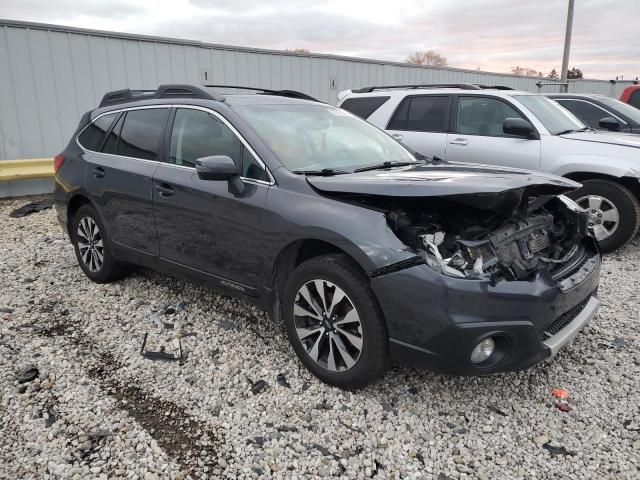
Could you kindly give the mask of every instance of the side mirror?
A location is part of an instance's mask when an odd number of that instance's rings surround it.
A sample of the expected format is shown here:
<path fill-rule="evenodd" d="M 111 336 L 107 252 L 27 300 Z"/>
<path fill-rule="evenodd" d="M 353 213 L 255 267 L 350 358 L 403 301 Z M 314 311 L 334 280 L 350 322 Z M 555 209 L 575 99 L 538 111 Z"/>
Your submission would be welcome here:
<path fill-rule="evenodd" d="M 521 118 L 506 118 L 503 123 L 503 132 L 508 135 L 512 135 L 529 139 L 535 139 L 539 138 L 538 136 L 529 122 Z"/>
<path fill-rule="evenodd" d="M 599 127 L 610 131 L 619 131 L 620 127 L 619 123 L 615 118 L 611 117 L 605 117 L 599 120 Z"/>
<path fill-rule="evenodd" d="M 213 156 L 203 157 L 196 160 L 196 171 L 200 179 L 205 180 L 228 180 L 235 176 L 239 176 L 238 168 L 230 157 L 223 155 L 217 155 Z"/>

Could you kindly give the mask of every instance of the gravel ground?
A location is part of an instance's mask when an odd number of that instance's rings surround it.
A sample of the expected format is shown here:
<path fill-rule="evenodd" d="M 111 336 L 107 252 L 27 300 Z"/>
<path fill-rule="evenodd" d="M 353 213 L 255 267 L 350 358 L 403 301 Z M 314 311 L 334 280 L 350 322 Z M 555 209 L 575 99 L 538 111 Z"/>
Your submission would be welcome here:
<path fill-rule="evenodd" d="M 239 301 L 145 270 L 135 270 L 124 280 L 108 285 L 93 284 L 80 272 L 71 245 L 55 221 L 54 209 L 15 219 L 7 215 L 26 200 L 0 200 L 0 478 L 126 478 L 130 479 L 191 478 L 309 478 L 313 477 L 479 479 L 526 478 L 640 478 L 640 361 L 637 287 L 640 283 L 640 240 L 604 260 L 601 288 L 602 308 L 593 323 L 553 361 L 523 372 L 479 378 L 456 378 L 395 366 L 382 381 L 354 394 L 321 384 L 300 366 L 281 331 L 258 310 Z M 181 363 L 149 360 L 139 354 L 145 333 L 149 350 L 164 345 L 170 353 L 180 344 L 187 358 Z M 16 375 L 29 364 L 38 368 L 37 379 L 20 384 Z M 555 388 L 566 389 L 570 398 L 561 402 L 551 395 Z M 165 313 L 166 304 L 177 305 L 174 313 Z"/>

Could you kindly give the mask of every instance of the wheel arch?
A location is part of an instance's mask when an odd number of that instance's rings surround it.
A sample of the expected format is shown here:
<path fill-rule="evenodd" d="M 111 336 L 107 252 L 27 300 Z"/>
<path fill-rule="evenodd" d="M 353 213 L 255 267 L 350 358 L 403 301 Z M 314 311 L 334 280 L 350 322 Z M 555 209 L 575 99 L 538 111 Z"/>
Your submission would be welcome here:
<path fill-rule="evenodd" d="M 606 180 L 619 183 L 627 188 L 640 200 L 640 183 L 637 178 L 629 177 L 619 177 L 612 175 L 602 173 L 581 171 L 576 171 L 562 175 L 565 177 L 580 183 L 586 180 Z"/>
<path fill-rule="evenodd" d="M 289 275 L 296 267 L 309 259 L 329 254 L 333 254 L 344 255 L 359 271 L 364 277 L 369 278 L 365 269 L 355 257 L 343 248 L 329 241 L 311 238 L 306 238 L 293 241 L 282 248 L 277 256 L 273 266 L 271 278 L 269 280 L 272 290 L 272 299 L 269 311 L 273 320 L 280 323 L 282 319 L 281 304 L 280 300 L 283 294 L 286 281 Z"/>
<path fill-rule="evenodd" d="M 68 202 L 66 210 L 67 214 L 67 224 L 69 235 L 71 235 L 73 220 L 76 212 L 84 205 L 89 205 L 93 206 L 92 202 L 89 199 L 84 193 L 77 193 L 72 196 Z"/>

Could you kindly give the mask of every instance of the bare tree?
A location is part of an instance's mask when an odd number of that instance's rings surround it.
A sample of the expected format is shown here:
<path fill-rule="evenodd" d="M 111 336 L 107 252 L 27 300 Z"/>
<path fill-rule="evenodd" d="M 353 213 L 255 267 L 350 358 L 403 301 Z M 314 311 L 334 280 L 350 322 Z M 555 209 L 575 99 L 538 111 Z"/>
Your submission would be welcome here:
<path fill-rule="evenodd" d="M 558 79 L 559 76 L 555 68 L 554 69 L 553 67 L 548 76 L 548 78 L 553 79 Z"/>
<path fill-rule="evenodd" d="M 284 50 L 286 51 L 296 53 L 310 53 L 310 51 L 308 49 L 304 48 L 300 48 L 288 49 L 288 48 Z"/>
<path fill-rule="evenodd" d="M 439 67 L 443 67 L 447 65 L 447 58 L 433 50 L 429 50 L 427 51 L 419 51 L 412 54 L 407 57 L 406 62 L 412 64 L 417 65 L 421 65 Z"/>

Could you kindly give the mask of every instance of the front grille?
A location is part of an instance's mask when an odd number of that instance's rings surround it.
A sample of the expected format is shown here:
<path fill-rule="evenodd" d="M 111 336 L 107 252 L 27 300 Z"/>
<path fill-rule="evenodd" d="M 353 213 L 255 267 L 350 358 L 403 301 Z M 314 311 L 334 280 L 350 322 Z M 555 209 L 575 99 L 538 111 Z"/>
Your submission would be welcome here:
<path fill-rule="evenodd" d="M 584 309 L 591 297 L 590 296 L 564 313 L 559 317 L 541 334 L 541 338 L 543 341 L 549 338 L 558 333 L 570 323 L 574 320 L 577 315 Z"/>

